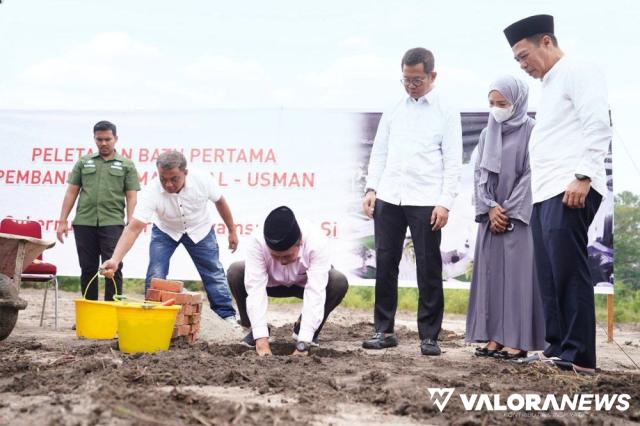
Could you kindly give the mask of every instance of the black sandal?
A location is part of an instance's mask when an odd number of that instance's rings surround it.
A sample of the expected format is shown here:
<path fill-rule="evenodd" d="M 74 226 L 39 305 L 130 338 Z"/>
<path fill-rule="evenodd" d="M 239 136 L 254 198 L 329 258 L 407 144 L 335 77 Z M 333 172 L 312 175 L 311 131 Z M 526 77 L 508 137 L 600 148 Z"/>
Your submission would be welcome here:
<path fill-rule="evenodd" d="M 487 346 L 483 347 L 479 347 L 475 349 L 475 356 L 484 357 L 493 357 L 496 352 L 500 351 L 503 347 L 502 345 L 498 345 L 497 344 L 496 349 L 492 350 L 488 349 Z"/>
<path fill-rule="evenodd" d="M 504 360 L 514 360 L 524 358 L 528 357 L 527 356 L 527 351 L 521 350 L 520 350 L 516 353 L 510 353 L 506 351 L 500 351 L 494 354 L 494 358 Z"/>

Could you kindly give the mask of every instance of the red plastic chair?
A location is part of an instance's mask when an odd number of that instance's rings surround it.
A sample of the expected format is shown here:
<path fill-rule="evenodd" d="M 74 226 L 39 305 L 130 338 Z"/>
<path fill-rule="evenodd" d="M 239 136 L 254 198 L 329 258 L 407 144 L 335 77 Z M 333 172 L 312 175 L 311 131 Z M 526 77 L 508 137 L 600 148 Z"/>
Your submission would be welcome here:
<path fill-rule="evenodd" d="M 54 293 L 55 297 L 54 304 L 54 324 L 56 329 L 58 325 L 58 290 L 57 267 L 50 263 L 43 262 L 41 254 L 37 259 L 32 262 L 22 273 L 22 281 L 47 282 L 44 295 L 40 321 L 40 326 L 43 326 L 43 321 L 48 289 L 51 282 L 54 286 Z M 25 220 L 15 220 L 11 218 L 5 218 L 0 223 L 0 232 L 2 233 L 25 236 L 41 239 L 42 237 L 41 224 L 35 221 Z"/>

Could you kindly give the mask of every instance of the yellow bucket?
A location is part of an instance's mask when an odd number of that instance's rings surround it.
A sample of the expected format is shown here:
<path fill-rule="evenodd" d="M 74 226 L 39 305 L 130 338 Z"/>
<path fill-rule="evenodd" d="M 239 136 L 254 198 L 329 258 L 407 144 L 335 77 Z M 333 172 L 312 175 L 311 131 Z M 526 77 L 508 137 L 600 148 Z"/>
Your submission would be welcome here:
<path fill-rule="evenodd" d="M 161 306 L 157 304 L 121 302 L 117 304 L 118 334 L 119 347 L 120 351 L 128 353 L 139 352 L 154 352 L 168 349 L 169 347 L 177 314 L 182 309 L 180 305 L 166 306 Z"/>
<path fill-rule="evenodd" d="M 116 310 L 117 302 L 113 302 L 95 301 L 83 299 L 75 299 L 76 317 L 76 336 L 91 339 L 113 339 L 117 336 L 118 324 Z"/>
<path fill-rule="evenodd" d="M 98 274 L 96 274 L 88 284 L 82 299 L 75 299 L 76 317 L 76 336 L 91 339 L 114 339 L 117 334 L 117 326 L 118 328 L 116 309 L 117 302 L 95 301 L 86 299 L 86 293 Z M 116 296 L 117 296 L 117 288 L 113 279 L 111 280 L 114 287 Z"/>

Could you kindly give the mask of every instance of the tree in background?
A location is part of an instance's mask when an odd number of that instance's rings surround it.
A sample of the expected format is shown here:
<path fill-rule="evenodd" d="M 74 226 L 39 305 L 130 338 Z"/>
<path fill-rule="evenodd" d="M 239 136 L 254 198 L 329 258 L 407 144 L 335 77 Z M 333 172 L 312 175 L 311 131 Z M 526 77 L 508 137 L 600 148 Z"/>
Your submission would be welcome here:
<path fill-rule="evenodd" d="M 614 223 L 615 253 L 615 269 L 614 269 L 616 281 L 623 281 L 632 288 L 637 290 L 640 289 L 640 196 L 626 191 L 615 196 L 615 219 Z"/>

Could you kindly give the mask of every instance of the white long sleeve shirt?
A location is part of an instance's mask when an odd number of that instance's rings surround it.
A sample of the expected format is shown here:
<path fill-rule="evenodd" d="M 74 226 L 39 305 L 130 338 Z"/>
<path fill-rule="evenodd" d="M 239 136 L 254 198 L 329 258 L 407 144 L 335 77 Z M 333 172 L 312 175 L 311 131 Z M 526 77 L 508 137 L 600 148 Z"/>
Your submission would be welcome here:
<path fill-rule="evenodd" d="M 604 197 L 606 193 L 606 178 L 604 161 L 612 136 L 610 125 L 606 85 L 601 71 L 594 65 L 582 63 L 563 57 L 546 73 L 542 80 L 542 94 L 536 117 L 536 125 L 532 132 L 529 145 L 533 202 L 537 203 L 561 194 L 575 178 L 575 174 L 590 176 L 592 187 Z"/>
<path fill-rule="evenodd" d="M 308 226 L 302 229 L 302 240 L 297 260 L 287 265 L 283 265 L 273 259 L 261 233 L 253 238 L 248 245 L 245 264 L 245 287 L 247 292 L 246 307 L 252 327 L 253 338 L 256 339 L 269 336 L 267 324 L 267 308 L 268 304 L 267 287 L 282 286 L 299 286 L 304 288 L 301 326 L 298 336 L 298 340 L 304 342 L 311 342 L 314 334 L 321 323 L 324 316 L 324 309 L 329 272 L 331 267 L 329 245 L 328 238 L 318 231 L 310 231 Z"/>
<path fill-rule="evenodd" d="M 179 193 L 172 194 L 165 191 L 157 178 L 141 191 L 141 195 L 132 216 L 136 219 L 146 223 L 154 222 L 159 229 L 170 236 L 174 240 L 178 242 L 185 232 L 194 243 L 198 243 L 207 236 L 210 231 L 214 221 L 209 201 L 215 203 L 222 197 L 221 193 L 212 176 L 202 171 L 189 169 L 184 186 Z"/>
<path fill-rule="evenodd" d="M 417 100 L 407 96 L 392 109 L 382 115 L 372 149 L 368 172 L 367 187 L 376 191 L 377 198 L 396 205 L 429 206 L 439 205 L 451 210 L 457 192 L 462 168 L 462 138 L 460 113 L 442 102 L 436 89 L 432 89 L 429 93 Z"/>

